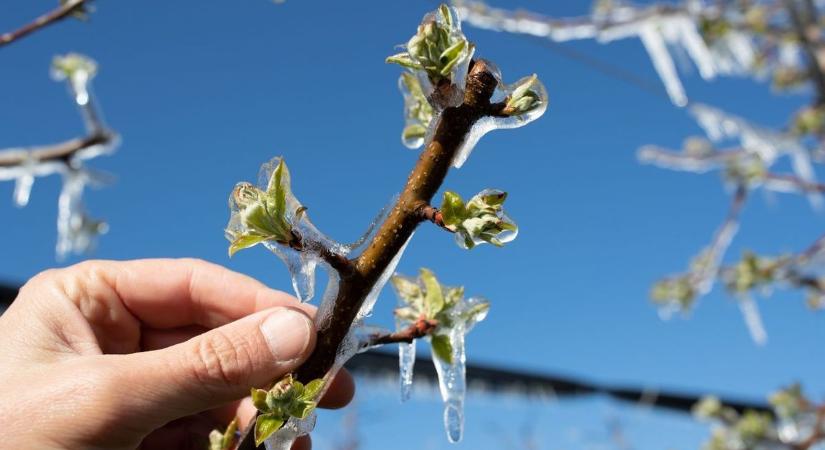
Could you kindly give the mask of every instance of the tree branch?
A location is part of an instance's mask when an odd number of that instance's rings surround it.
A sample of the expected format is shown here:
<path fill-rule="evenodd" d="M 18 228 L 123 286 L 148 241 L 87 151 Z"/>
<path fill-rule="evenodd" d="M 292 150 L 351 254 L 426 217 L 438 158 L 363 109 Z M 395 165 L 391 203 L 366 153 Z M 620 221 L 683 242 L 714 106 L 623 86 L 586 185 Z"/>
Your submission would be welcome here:
<path fill-rule="evenodd" d="M 57 8 L 37 18 L 33 21 L 13 31 L 0 35 L 0 48 L 47 26 L 58 22 L 76 12 L 88 1 L 86 0 L 68 0 Z"/>
<path fill-rule="evenodd" d="M 808 61 L 808 67 L 809 73 L 817 93 L 815 104 L 817 106 L 825 105 L 825 72 L 822 67 L 816 54 L 815 45 L 811 41 L 808 34 L 808 27 L 796 5 L 794 0 L 785 0 L 785 4 L 792 24 L 796 32 L 796 36 Z M 817 17 L 808 17 L 810 23 L 816 24 Z"/>
<path fill-rule="evenodd" d="M 430 335 L 438 325 L 438 322 L 434 320 L 421 319 L 411 324 L 405 329 L 391 333 L 381 334 L 375 334 L 371 335 L 365 347 L 372 347 L 382 345 L 397 343 L 412 343 L 415 339 L 419 339 Z"/>
<path fill-rule="evenodd" d="M 112 139 L 112 135 L 104 132 L 90 135 L 83 138 L 76 138 L 53 145 L 28 149 L 12 150 L 0 152 L 0 169 L 21 166 L 30 162 L 39 163 L 53 161 L 57 161 L 68 162 L 76 154 L 84 150 L 97 145 L 104 145 L 110 143 Z"/>
<path fill-rule="evenodd" d="M 428 205 L 444 181 L 454 158 L 472 127 L 479 119 L 492 113 L 500 113 L 502 104 L 491 104 L 490 100 L 497 85 L 497 80 L 484 61 L 472 61 L 466 80 L 464 100 L 460 106 L 446 108 L 439 116 L 432 139 L 420 155 L 398 200 L 362 254 L 353 260 L 354 270 L 350 273 L 340 273 L 338 291 L 331 313 L 331 319 L 319 324 L 316 347 L 312 355 L 296 372 L 297 379 L 304 383 L 324 377 L 334 364 L 339 346 L 351 328 L 364 300 L 395 257 L 407 242 L 423 219 L 418 212 L 423 206 Z M 247 450 L 255 448 L 252 430 L 254 426 L 254 420 L 242 434 L 238 450 Z"/>

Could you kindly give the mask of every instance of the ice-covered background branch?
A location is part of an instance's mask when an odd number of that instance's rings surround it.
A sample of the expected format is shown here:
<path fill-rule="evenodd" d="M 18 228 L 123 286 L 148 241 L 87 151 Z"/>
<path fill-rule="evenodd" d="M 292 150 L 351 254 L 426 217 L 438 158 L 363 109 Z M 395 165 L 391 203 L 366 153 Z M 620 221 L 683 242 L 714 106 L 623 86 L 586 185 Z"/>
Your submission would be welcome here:
<path fill-rule="evenodd" d="M 28 204 L 32 187 L 36 178 L 57 174 L 63 178 L 63 185 L 58 202 L 57 230 L 58 234 L 56 250 L 58 258 L 63 258 L 72 253 L 84 253 L 95 245 L 96 237 L 107 230 L 106 223 L 88 216 L 83 201 L 83 193 L 87 186 L 97 187 L 108 183 L 112 176 L 86 167 L 86 162 L 101 156 L 111 154 L 115 149 L 120 138 L 106 126 L 97 107 L 91 86 L 91 81 L 97 73 L 97 64 L 86 56 L 76 54 L 55 57 L 52 66 L 52 77 L 56 80 L 67 84 L 72 101 L 77 105 L 84 121 L 86 136 L 47 146 L 0 150 L 0 180 L 15 180 L 14 203 L 21 208 Z"/>

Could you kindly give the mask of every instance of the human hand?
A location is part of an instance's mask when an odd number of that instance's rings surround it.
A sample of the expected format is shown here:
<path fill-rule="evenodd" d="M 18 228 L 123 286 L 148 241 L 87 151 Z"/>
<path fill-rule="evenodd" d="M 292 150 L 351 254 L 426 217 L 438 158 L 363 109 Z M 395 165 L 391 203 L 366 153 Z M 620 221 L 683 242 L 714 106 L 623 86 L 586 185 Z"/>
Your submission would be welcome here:
<path fill-rule="evenodd" d="M 269 289 L 257 280 L 199 260 L 139 260 L 125 262 L 89 261 L 65 269 L 49 270 L 34 277 L 23 287 L 14 303 L 0 318 L 0 415 L 3 419 L 2 448 L 29 449 L 205 449 L 210 429 L 222 427 L 237 415 L 242 427 L 254 417 L 255 409 L 246 397 L 251 386 L 262 387 L 297 368 L 310 354 L 315 346 L 314 309 L 285 293 Z M 341 371 L 320 403 L 320 407 L 339 408 L 350 402 L 355 388 L 350 375 Z M 309 449 L 308 437 L 298 441 L 294 448 Z"/>

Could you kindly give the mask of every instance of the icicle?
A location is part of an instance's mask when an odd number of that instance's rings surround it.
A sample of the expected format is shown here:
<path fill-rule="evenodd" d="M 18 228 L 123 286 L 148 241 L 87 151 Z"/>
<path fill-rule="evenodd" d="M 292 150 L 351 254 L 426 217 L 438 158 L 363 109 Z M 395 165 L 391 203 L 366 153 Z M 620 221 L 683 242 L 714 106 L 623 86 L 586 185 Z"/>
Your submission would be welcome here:
<path fill-rule="evenodd" d="M 107 233 L 108 227 L 105 223 L 92 219 L 86 214 L 82 199 L 83 192 L 87 184 L 95 181 L 87 171 L 70 170 L 64 174 L 63 188 L 59 197 L 58 206 L 58 219 L 57 223 L 58 235 L 58 240 L 56 248 L 58 259 L 62 259 L 71 253 L 82 253 L 90 251 L 94 247 L 97 236 Z"/>
<path fill-rule="evenodd" d="M 452 363 L 446 362 L 433 353 L 432 359 L 437 371 L 441 396 L 445 403 L 444 414 L 444 425 L 450 443 L 460 442 L 463 436 L 463 409 L 466 392 L 465 374 L 466 368 L 466 357 L 464 347 L 464 324 L 456 326 L 450 330 L 449 336 L 452 347 Z"/>
<path fill-rule="evenodd" d="M 400 381 L 401 401 L 404 402 L 410 399 L 413 382 L 416 353 L 416 339 L 409 343 L 399 343 L 399 361 Z"/>
<path fill-rule="evenodd" d="M 654 23 L 645 23 L 639 27 L 639 37 L 648 53 L 660 78 L 664 84 L 667 92 L 674 104 L 678 106 L 683 106 L 687 105 L 687 97 L 678 75 L 676 68 L 666 46 L 665 41 L 661 33 L 659 25 Z"/>
<path fill-rule="evenodd" d="M 19 207 L 24 207 L 28 204 L 32 186 L 34 182 L 34 176 L 30 171 L 22 174 L 16 179 L 14 193 L 14 204 Z"/>
<path fill-rule="evenodd" d="M 432 352 L 432 359 L 437 371 L 440 393 L 445 404 L 444 413 L 444 423 L 448 438 L 451 443 L 456 443 L 461 441 L 463 435 L 464 413 L 464 403 L 466 395 L 466 368 L 465 335 L 470 332 L 476 323 L 481 321 L 487 316 L 488 303 L 485 299 L 478 297 L 460 301 L 450 313 L 453 323 L 448 334 L 452 352 L 451 357 L 452 361 L 446 361 L 439 357 L 436 352 Z"/>
<path fill-rule="evenodd" d="M 280 258 L 287 267 L 289 273 L 290 273 L 293 289 L 300 301 L 305 302 L 309 301 L 314 297 L 315 287 L 315 278 L 316 268 L 319 260 L 315 254 L 304 252 L 299 252 L 271 242 L 265 242 L 264 246 Z"/>
<path fill-rule="evenodd" d="M 767 341 L 767 334 L 762 321 L 758 307 L 752 297 L 747 294 L 743 294 L 738 300 L 738 304 L 746 325 L 753 341 L 758 345 L 764 345 Z"/>
<path fill-rule="evenodd" d="M 537 95 L 538 101 L 537 106 L 523 114 L 506 117 L 494 117 L 486 116 L 477 121 L 465 138 L 453 160 L 453 167 L 460 168 L 466 161 L 482 136 L 493 130 L 519 128 L 535 120 L 543 115 L 547 108 L 549 99 L 545 86 L 535 76 L 525 77 L 510 85 L 502 85 L 500 74 L 492 63 L 487 64 L 494 69 L 494 74 L 499 81 L 498 87 L 492 101 L 502 101 L 515 92 L 517 88 L 528 82 L 532 83 L 530 89 Z"/>
<path fill-rule="evenodd" d="M 699 70 L 700 76 L 706 80 L 713 80 L 716 76 L 716 72 L 712 54 L 699 33 L 694 22 L 691 18 L 684 16 L 678 16 L 670 19 L 663 27 L 675 32 L 671 39 L 672 42 L 681 44 Z"/>

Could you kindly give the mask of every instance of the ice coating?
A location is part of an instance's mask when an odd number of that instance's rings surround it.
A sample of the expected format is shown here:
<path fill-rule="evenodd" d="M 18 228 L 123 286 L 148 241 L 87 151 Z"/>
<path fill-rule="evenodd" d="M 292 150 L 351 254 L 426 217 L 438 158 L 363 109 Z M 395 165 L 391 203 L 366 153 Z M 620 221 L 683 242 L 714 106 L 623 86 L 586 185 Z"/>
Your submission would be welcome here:
<path fill-rule="evenodd" d="M 317 416 L 313 413 L 305 419 L 290 418 L 283 427 L 266 439 L 264 443 L 267 450 L 290 450 L 298 437 L 308 435 L 314 429 Z"/>
<path fill-rule="evenodd" d="M 379 278 L 373 286 L 370 292 L 364 300 L 356 318 L 356 322 L 360 324 L 363 320 L 371 314 L 378 297 L 386 284 L 395 271 L 398 264 L 414 234 L 411 232 L 410 236 L 393 258 Z"/>
<path fill-rule="evenodd" d="M 498 129 L 509 129 L 522 127 L 542 116 L 546 110 L 549 103 L 549 97 L 543 83 L 534 76 L 525 77 L 510 85 L 504 85 L 500 82 L 501 77 L 497 70 L 495 74 L 499 82 L 498 86 L 492 100 L 494 102 L 506 100 L 511 95 L 528 80 L 532 81 L 531 89 L 537 94 L 539 101 L 536 107 L 524 113 L 505 117 L 499 117 L 485 116 L 478 120 L 467 135 L 455 155 L 452 163 L 454 167 L 459 168 L 466 162 L 478 142 L 486 133 Z M 488 63 L 489 67 L 494 67 L 493 63 Z"/>
<path fill-rule="evenodd" d="M 319 393 L 315 400 L 320 399 L 325 393 L 330 381 L 345 363 L 361 350 L 365 349 L 364 340 L 364 335 L 370 333 L 370 329 L 363 326 L 363 318 L 368 316 L 371 312 L 378 295 L 395 269 L 409 242 L 409 238 L 393 259 L 385 272 L 377 281 L 370 293 L 363 302 L 356 319 L 353 323 L 348 333 L 339 346 L 333 366 L 324 377 L 325 386 Z M 306 419 L 290 418 L 284 426 L 267 439 L 266 444 L 268 449 L 281 450 L 288 450 L 298 437 L 310 433 L 315 425 L 316 416 L 314 412 Z M 332 313 L 339 289 L 340 279 L 334 270 L 328 270 L 330 275 L 327 287 L 315 318 L 316 327 L 320 328 L 332 319 Z"/>
<path fill-rule="evenodd" d="M 314 298 L 315 288 L 315 279 L 316 269 L 319 260 L 315 254 L 304 252 L 300 252 L 284 246 L 268 241 L 262 244 L 269 250 L 281 259 L 286 266 L 291 277 L 291 281 L 293 289 L 299 299 L 303 302 L 309 302 Z"/>
<path fill-rule="evenodd" d="M 288 224 L 293 235 L 298 237 L 299 242 L 293 245 L 271 239 L 259 241 L 268 249 L 281 259 L 289 270 L 296 295 L 303 302 L 309 302 L 314 296 L 316 267 L 321 259 L 319 255 L 322 250 L 341 255 L 347 255 L 351 248 L 334 241 L 321 233 L 311 222 L 305 208 L 292 193 L 290 174 L 281 157 L 276 157 L 261 166 L 259 173 L 257 190 L 247 183 L 238 183 L 229 200 L 230 219 L 226 229 L 226 237 L 232 243 L 241 236 L 260 232 L 252 229 L 244 222 L 244 211 L 247 206 L 242 197 L 238 197 L 238 192 L 251 192 L 251 195 L 264 195 L 276 181 L 275 172 L 279 170 L 280 189 L 285 197 L 284 215 L 283 220 Z"/>
<path fill-rule="evenodd" d="M 405 126 L 402 132 L 402 142 L 407 148 L 414 149 L 421 147 L 425 141 L 425 137 L 431 132 L 430 128 L 435 116 L 435 112 L 423 90 L 420 78 L 410 72 L 404 72 L 399 78 L 399 88 L 404 99 L 404 104 Z"/>
<path fill-rule="evenodd" d="M 442 4 L 438 9 L 425 15 L 416 33 L 403 47 L 405 51 L 387 58 L 387 62 L 396 63 L 406 68 L 418 79 L 423 95 L 427 98 L 434 109 L 439 112 L 448 107 L 457 106 L 462 103 L 467 71 L 474 52 L 474 47 L 463 34 L 458 16 L 454 9 Z"/>

